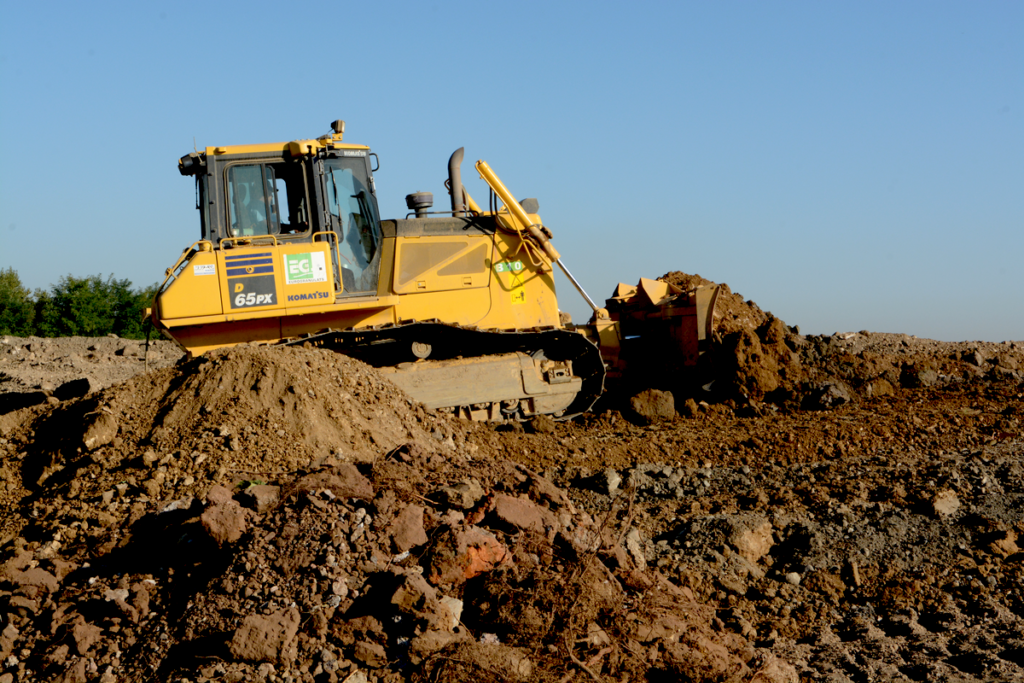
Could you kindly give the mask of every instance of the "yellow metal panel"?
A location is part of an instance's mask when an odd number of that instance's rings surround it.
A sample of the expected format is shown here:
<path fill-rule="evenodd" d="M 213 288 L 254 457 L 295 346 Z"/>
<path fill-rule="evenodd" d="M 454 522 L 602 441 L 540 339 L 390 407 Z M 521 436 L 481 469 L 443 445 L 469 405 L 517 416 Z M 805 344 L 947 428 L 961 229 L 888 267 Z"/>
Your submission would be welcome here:
<path fill-rule="evenodd" d="M 332 303 L 336 294 L 330 242 L 283 244 L 275 248 L 278 261 L 281 265 L 283 285 L 280 296 L 281 302 L 290 312 L 293 308 Z"/>
<path fill-rule="evenodd" d="M 486 288 L 476 288 L 463 291 L 458 290 L 417 294 L 403 294 L 395 311 L 399 320 L 418 320 L 439 319 L 445 322 L 463 325 L 476 325 L 484 327 L 498 326 L 483 322 L 490 308 L 490 290 Z"/>
<path fill-rule="evenodd" d="M 310 151 L 329 145 L 334 148 L 343 149 L 358 149 L 369 150 L 368 146 L 336 142 L 327 142 L 315 139 L 309 140 L 300 140 L 285 142 L 209 147 L 205 147 L 206 154 L 210 156 L 216 155 L 239 154 L 265 154 L 275 153 L 280 154 L 289 153 L 297 155 L 310 153 Z"/>
<path fill-rule="evenodd" d="M 491 261 L 491 270 L 495 273 L 491 283 L 491 307 L 486 317 L 478 324 L 483 327 L 495 327 L 505 329 L 525 329 L 539 327 L 561 327 L 553 277 L 550 271 L 544 269 L 544 264 L 534 265 L 530 260 L 530 254 L 521 248 L 521 241 L 515 236 L 499 232 Z"/>
<path fill-rule="evenodd" d="M 196 316 L 219 315 L 223 313 L 217 262 L 213 252 L 199 251 L 192 257 L 168 288 L 159 297 L 159 314 L 161 318 L 172 319 Z"/>
<path fill-rule="evenodd" d="M 489 236 L 436 236 L 405 238 L 397 238 L 394 272 L 394 292 L 398 294 L 420 293 L 486 287 L 491 279 L 488 264 L 493 237 Z"/>

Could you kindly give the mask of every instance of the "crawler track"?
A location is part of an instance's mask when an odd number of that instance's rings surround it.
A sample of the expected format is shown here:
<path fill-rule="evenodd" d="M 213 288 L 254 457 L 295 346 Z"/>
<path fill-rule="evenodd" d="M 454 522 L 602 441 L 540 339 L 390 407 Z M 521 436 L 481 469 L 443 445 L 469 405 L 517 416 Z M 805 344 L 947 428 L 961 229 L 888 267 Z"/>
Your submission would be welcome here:
<path fill-rule="evenodd" d="M 286 342 L 293 345 L 309 343 L 354 357 L 376 367 L 393 367 L 401 369 L 402 364 L 418 361 L 413 352 L 413 343 L 430 345 L 430 354 L 426 362 L 477 358 L 519 352 L 537 358 L 572 363 L 572 375 L 582 380 L 581 388 L 567 409 L 552 415 L 557 420 L 567 420 L 587 411 L 604 391 L 605 368 L 598 347 L 578 333 L 560 329 L 543 329 L 520 331 L 485 330 L 443 323 L 436 320 L 407 322 L 375 328 L 352 330 L 326 330 L 316 334 Z M 494 395 L 489 401 L 499 403 L 511 397 Z"/>

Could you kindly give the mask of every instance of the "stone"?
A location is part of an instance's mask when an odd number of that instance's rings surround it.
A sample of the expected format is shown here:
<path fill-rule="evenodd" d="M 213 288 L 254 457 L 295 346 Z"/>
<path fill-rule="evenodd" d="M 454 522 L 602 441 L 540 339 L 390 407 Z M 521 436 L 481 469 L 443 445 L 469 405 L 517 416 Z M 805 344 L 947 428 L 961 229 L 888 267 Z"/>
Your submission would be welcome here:
<path fill-rule="evenodd" d="M 688 398 L 684 403 L 680 411 L 679 411 L 682 416 L 688 418 L 696 418 L 700 413 L 699 407 L 696 401 L 692 398 Z"/>
<path fill-rule="evenodd" d="M 671 392 L 654 389 L 648 389 L 637 394 L 630 398 L 630 408 L 633 414 L 641 423 L 649 424 L 661 420 L 669 420 L 676 416 L 674 398 Z"/>
<path fill-rule="evenodd" d="M 619 492 L 623 480 L 618 471 L 612 468 L 607 468 L 594 477 L 595 489 L 600 493 L 613 497 Z"/>
<path fill-rule="evenodd" d="M 462 509 L 470 509 L 474 507 L 480 499 L 484 497 L 485 491 L 478 481 L 474 479 L 468 479 L 452 487 L 445 487 L 440 490 L 440 495 L 447 504 L 454 507 L 458 507 Z"/>
<path fill-rule="evenodd" d="M 246 507 L 262 514 L 275 508 L 280 503 L 280 487 L 272 485 L 262 484 L 256 484 L 249 487 L 242 491 L 239 497 L 242 504 Z"/>
<path fill-rule="evenodd" d="M 233 500 L 233 495 L 230 489 L 221 485 L 214 485 L 208 492 L 206 498 L 208 505 L 221 505 Z M 145 458 L 148 453 L 143 456 Z"/>
<path fill-rule="evenodd" d="M 257 662 L 276 662 L 289 661 L 295 657 L 294 640 L 300 624 L 300 613 L 295 607 L 266 616 L 258 615 L 249 615 L 243 621 L 241 626 L 235 631 L 229 644 L 229 649 L 233 657 L 243 660 Z"/>
<path fill-rule="evenodd" d="M 643 541 L 638 529 L 634 527 L 627 532 L 624 542 L 626 549 L 637 568 L 641 571 L 646 571 L 647 565 Z"/>
<path fill-rule="evenodd" d="M 235 542 L 244 534 L 247 528 L 247 517 L 250 513 L 246 510 L 236 501 L 230 499 L 224 502 L 210 506 L 202 513 L 200 520 L 204 528 L 213 540 L 220 546 Z"/>
<path fill-rule="evenodd" d="M 33 599 L 44 593 L 52 593 L 58 589 L 59 582 L 55 576 L 40 567 L 35 567 L 20 571 L 14 570 L 9 572 L 10 581 L 18 586 L 20 592 L 27 597 Z"/>
<path fill-rule="evenodd" d="M 819 384 L 812 388 L 804 395 L 801 404 L 805 410 L 829 410 L 853 402 L 853 393 L 846 384 L 838 380 L 832 380 Z"/>
<path fill-rule="evenodd" d="M 387 665 L 387 658 L 386 653 L 383 647 L 376 643 L 368 641 L 360 641 L 355 644 L 353 657 L 358 661 L 371 668 L 379 668 Z"/>
<path fill-rule="evenodd" d="M 427 542 L 428 538 L 424 526 L 423 518 L 425 511 L 423 507 L 416 505 L 408 505 L 397 515 L 388 526 L 387 533 L 391 540 L 394 551 L 400 553 L 410 550 Z"/>
<path fill-rule="evenodd" d="M 906 388 L 917 388 L 933 386 L 938 383 L 939 377 L 935 364 L 927 360 L 919 363 L 909 363 L 904 365 L 901 370 L 900 379 L 900 383 Z"/>
<path fill-rule="evenodd" d="M 463 528 L 450 528 L 439 534 L 426 564 L 428 580 L 435 585 L 446 584 L 460 584 L 469 579 L 502 565 L 511 564 L 511 554 L 499 540 L 490 532 L 475 525 Z"/>
<path fill-rule="evenodd" d="M 118 433 L 118 424 L 113 415 L 102 411 L 85 416 L 85 429 L 83 433 L 81 442 L 83 447 L 90 451 L 111 443 Z"/>
<path fill-rule="evenodd" d="M 492 514 L 498 524 L 514 531 L 525 530 L 544 533 L 547 527 L 557 528 L 558 524 L 553 514 L 548 510 L 525 498 L 514 497 L 504 494 L 497 494 L 492 501 Z"/>
<path fill-rule="evenodd" d="M 931 505 L 933 513 L 937 516 L 942 517 L 953 515 L 959 509 L 961 504 L 958 497 L 955 492 L 949 489 L 943 489 L 934 495 L 931 500 Z"/>
<path fill-rule="evenodd" d="M 95 643 L 99 641 L 102 634 L 102 628 L 88 623 L 79 615 L 71 629 L 71 634 L 74 641 L 76 650 L 80 656 L 85 656 Z"/>
<path fill-rule="evenodd" d="M 293 492 L 328 490 L 337 496 L 343 498 L 353 498 L 371 502 L 373 498 L 373 491 L 372 484 L 358 470 L 354 464 L 344 463 L 321 471 L 304 476 L 296 482 Z"/>
<path fill-rule="evenodd" d="M 554 432 L 557 424 L 551 416 L 547 415 L 537 415 L 530 420 L 530 429 L 533 433 L 544 434 L 550 434 Z"/>
<path fill-rule="evenodd" d="M 450 613 L 452 618 L 450 623 L 450 627 L 453 631 L 459 625 L 464 606 L 464 602 L 456 598 L 448 596 L 439 598 L 440 603 L 446 607 Z"/>
<path fill-rule="evenodd" d="M 768 519 L 755 514 L 736 515 L 726 519 L 727 541 L 742 557 L 752 563 L 756 563 L 773 547 L 772 524 Z"/>
<path fill-rule="evenodd" d="M 784 578 L 787 583 L 796 586 L 800 584 L 802 576 L 797 572 L 790 572 L 785 574 Z"/>
<path fill-rule="evenodd" d="M 426 624 L 426 630 L 449 630 L 454 628 L 452 614 L 444 602 L 438 599 L 437 590 L 426 581 L 418 571 L 393 570 L 398 582 L 389 600 L 390 604 L 399 611 L 410 615 Z"/>
<path fill-rule="evenodd" d="M 1016 542 L 1018 539 L 1018 534 L 1012 530 L 1006 532 L 1000 537 L 991 542 L 989 546 L 989 551 L 1004 558 L 1017 553 L 1020 550 Z"/>
<path fill-rule="evenodd" d="M 891 396 L 895 394 L 895 389 L 889 381 L 883 378 L 875 378 L 867 382 L 864 386 L 864 392 L 866 396 L 870 397 Z"/>
<path fill-rule="evenodd" d="M 977 349 L 971 350 L 973 351 L 964 352 L 962 359 L 969 364 L 980 367 L 984 364 L 985 358 L 981 351 Z"/>

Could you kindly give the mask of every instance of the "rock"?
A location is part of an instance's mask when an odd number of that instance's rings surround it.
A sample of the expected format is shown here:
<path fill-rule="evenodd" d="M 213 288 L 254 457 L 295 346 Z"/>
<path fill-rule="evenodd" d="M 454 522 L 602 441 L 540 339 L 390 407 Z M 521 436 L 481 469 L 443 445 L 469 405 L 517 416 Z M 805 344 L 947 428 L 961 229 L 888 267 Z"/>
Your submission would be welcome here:
<path fill-rule="evenodd" d="M 427 542 L 428 538 L 423 523 L 424 508 L 417 505 L 408 505 L 393 519 L 387 530 L 387 534 L 391 539 L 394 551 L 400 553 L 410 550 Z"/>
<path fill-rule="evenodd" d="M 552 417 L 548 415 L 538 415 L 530 420 L 530 428 L 532 432 L 540 434 L 549 434 L 554 432 L 556 428 L 556 423 Z"/>
<path fill-rule="evenodd" d="M 493 569 L 498 566 L 511 563 L 511 554 L 490 531 L 475 526 L 463 528 L 450 528 L 439 534 L 426 564 L 428 580 L 435 585 L 446 584 L 460 584 L 468 579 Z"/>
<path fill-rule="evenodd" d="M 459 625 L 464 607 L 464 602 L 456 598 L 446 596 L 439 599 L 442 604 L 447 607 L 452 617 L 450 628 L 454 630 Z"/>
<path fill-rule="evenodd" d="M 784 578 L 787 583 L 796 586 L 800 584 L 802 576 L 797 572 L 790 572 L 785 574 Z"/>
<path fill-rule="evenodd" d="M 71 629 L 71 634 L 74 641 L 76 650 L 80 656 L 85 656 L 95 643 L 99 641 L 102 634 L 102 628 L 88 623 L 79 615 Z"/>
<path fill-rule="evenodd" d="M 943 489 L 934 495 L 931 500 L 931 504 L 932 510 L 935 515 L 940 517 L 949 516 L 955 513 L 959 508 L 961 504 L 955 492 L 949 489 Z"/>
<path fill-rule="evenodd" d="M 90 451 L 111 443 L 118 434 L 118 423 L 112 414 L 101 411 L 85 416 L 85 428 L 81 441 L 84 448 Z"/>
<path fill-rule="evenodd" d="M 985 357 L 980 350 L 976 349 L 969 351 L 965 351 L 962 356 L 962 360 L 972 365 L 979 367 L 983 365 L 985 361 Z"/>
<path fill-rule="evenodd" d="M 242 508 L 240 504 L 232 499 L 210 506 L 202 513 L 200 520 L 204 528 L 213 540 L 220 546 L 233 543 L 239 539 L 246 532 L 248 511 Z"/>
<path fill-rule="evenodd" d="M 637 568 L 641 571 L 646 571 L 647 567 L 646 557 L 643 540 L 638 529 L 633 526 L 627 533 L 624 541 L 626 549 Z"/>
<path fill-rule="evenodd" d="M 778 658 L 769 652 L 763 650 L 758 653 L 758 658 L 751 668 L 756 673 L 749 679 L 749 683 L 799 683 L 800 677 L 794 666 L 785 661 Z"/>
<path fill-rule="evenodd" d="M 275 508 L 278 504 L 280 500 L 280 487 L 266 484 L 257 484 L 248 487 L 241 492 L 240 497 L 240 501 L 244 506 L 261 514 L 265 513 Z"/>
<path fill-rule="evenodd" d="M 298 630 L 300 622 L 300 613 L 295 607 L 266 616 L 258 615 L 248 615 L 233 635 L 228 648 L 234 658 L 248 661 L 279 662 L 294 659 L 295 654 L 292 642 Z"/>
<path fill-rule="evenodd" d="M 756 563 L 773 547 L 772 524 L 768 519 L 756 514 L 737 515 L 726 518 L 726 525 L 727 541 L 736 551 L 740 555 L 752 563 Z"/>
<path fill-rule="evenodd" d="M 633 414 L 641 423 L 648 424 L 661 420 L 671 419 L 676 416 L 674 398 L 671 392 L 654 389 L 647 389 L 630 398 L 630 408 Z"/>
<path fill-rule="evenodd" d="M 938 383 L 939 379 L 938 373 L 934 363 L 928 361 L 924 361 L 919 363 L 909 363 L 903 366 L 900 376 L 900 383 L 907 388 L 917 388 L 933 386 Z"/>
<path fill-rule="evenodd" d="M 558 523 L 550 511 L 534 503 L 527 498 L 518 498 L 503 494 L 498 494 L 493 499 L 491 509 L 495 523 L 513 531 L 526 530 L 544 533 L 547 527 L 557 527 Z"/>
<path fill-rule="evenodd" d="M 890 396 L 895 395 L 895 389 L 889 381 L 883 378 L 875 378 L 867 382 L 863 388 L 865 395 L 869 397 Z"/>
<path fill-rule="evenodd" d="M 452 487 L 448 487 L 442 488 L 439 492 L 440 495 L 448 505 L 465 509 L 470 509 L 474 507 L 481 498 L 485 495 L 485 491 L 478 481 L 474 479 L 468 479 Z"/>
<path fill-rule="evenodd" d="M 452 614 L 445 603 L 439 600 L 436 589 L 428 584 L 419 571 L 392 570 L 397 582 L 389 599 L 389 603 L 400 612 L 413 617 L 419 622 L 425 625 L 426 630 L 452 630 L 458 621 L 453 622 Z"/>
<path fill-rule="evenodd" d="M 822 383 L 810 389 L 805 395 L 802 401 L 802 407 L 806 410 L 827 410 L 835 408 L 853 401 L 853 393 L 846 384 L 838 380 L 832 380 Z"/>
<path fill-rule="evenodd" d="M 990 552 L 1005 558 L 1016 553 L 1020 550 L 1016 542 L 1018 539 L 1018 534 L 1012 530 L 1004 533 L 990 543 L 989 548 Z"/>
<path fill-rule="evenodd" d="M 612 497 L 619 493 L 622 482 L 622 476 L 614 468 L 607 468 L 593 478 L 594 486 L 594 490 L 605 495 Z"/>
<path fill-rule="evenodd" d="M 315 492 L 321 490 L 329 490 L 338 497 L 359 499 L 370 502 L 373 498 L 373 489 L 371 483 L 358 470 L 352 463 L 344 463 L 324 470 L 307 475 L 298 480 L 294 486 L 293 493 L 308 491 Z"/>
<path fill-rule="evenodd" d="M 679 411 L 682 416 L 688 418 L 696 418 L 700 413 L 699 407 L 696 401 L 692 398 L 688 398 L 684 403 L 680 411 Z"/>
<path fill-rule="evenodd" d="M 208 504 L 212 506 L 225 504 L 233 500 L 233 495 L 230 489 L 221 485 L 214 485 L 208 492 L 206 498 Z M 146 458 L 150 451 L 142 457 Z"/>
<path fill-rule="evenodd" d="M 466 639 L 465 634 L 456 634 L 449 631 L 429 631 L 410 640 L 409 647 L 409 657 L 413 664 L 419 664 L 423 659 L 456 641 Z"/>
<path fill-rule="evenodd" d="M 387 658 L 386 653 L 383 647 L 376 643 L 368 641 L 360 641 L 355 644 L 353 657 L 358 661 L 371 668 L 379 668 L 387 665 Z"/>
<path fill-rule="evenodd" d="M 58 589 L 59 582 L 55 576 L 40 567 L 35 567 L 21 571 L 15 570 L 7 572 L 11 582 L 18 586 L 20 593 L 33 600 L 40 595 L 52 593 Z"/>

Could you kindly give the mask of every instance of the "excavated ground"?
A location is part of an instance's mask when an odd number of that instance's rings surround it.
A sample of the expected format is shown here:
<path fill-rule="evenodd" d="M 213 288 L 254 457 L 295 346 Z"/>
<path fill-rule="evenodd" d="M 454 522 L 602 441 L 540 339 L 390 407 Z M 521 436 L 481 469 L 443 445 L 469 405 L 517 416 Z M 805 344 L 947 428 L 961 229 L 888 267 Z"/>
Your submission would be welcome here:
<path fill-rule="evenodd" d="M 365 364 L 319 349 L 240 347 L 187 362 L 165 341 L 150 347 L 147 372 L 141 342 L 116 339 L 0 339 L 0 681 L 379 682 L 402 681 L 993 681 L 1024 680 L 1024 554 L 1016 543 L 1024 530 L 1024 343 L 948 343 L 867 332 L 808 337 L 726 289 L 719 303 L 721 336 L 709 353 L 715 379 L 691 397 L 654 390 L 608 400 L 597 412 L 567 423 L 487 426 L 424 410 Z M 671 272 L 665 279 L 691 285 L 700 278 Z"/>

